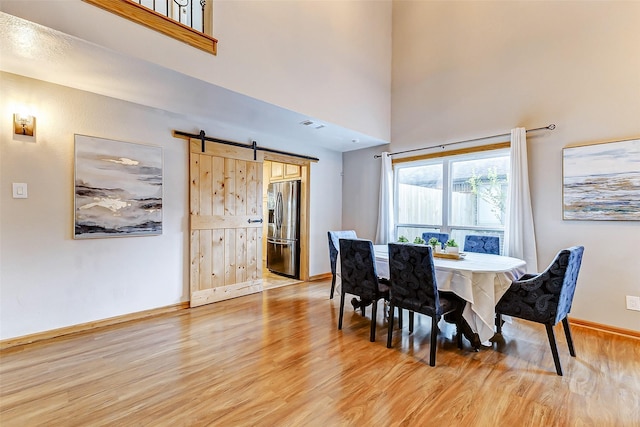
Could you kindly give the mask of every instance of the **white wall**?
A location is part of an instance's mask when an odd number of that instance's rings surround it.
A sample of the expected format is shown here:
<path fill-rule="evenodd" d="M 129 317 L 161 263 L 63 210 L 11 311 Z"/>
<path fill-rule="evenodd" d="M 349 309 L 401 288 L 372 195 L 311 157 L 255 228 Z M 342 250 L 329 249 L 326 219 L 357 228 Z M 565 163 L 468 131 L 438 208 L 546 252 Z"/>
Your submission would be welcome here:
<path fill-rule="evenodd" d="M 342 198 L 343 210 L 342 218 L 343 230 L 354 229 L 359 237 L 375 241 L 376 236 L 381 167 L 381 159 L 374 159 L 374 155 L 389 150 L 389 145 L 376 147 L 343 153 L 343 193 Z"/>
<path fill-rule="evenodd" d="M 640 239 L 640 223 L 633 222 L 562 221 L 562 148 L 571 145 L 640 137 L 640 56 L 637 49 L 640 36 L 640 2 L 441 2 L 395 1 L 393 9 L 392 151 L 503 133 L 518 125 L 530 128 L 556 123 L 557 130 L 528 136 L 529 165 L 538 251 L 539 269 L 545 268 L 559 249 L 578 244 L 585 246 L 585 253 L 572 311 L 573 317 L 622 328 L 640 330 L 640 312 L 625 310 L 625 295 L 640 295 L 640 265 L 637 261 L 637 246 Z M 371 172 L 371 149 L 360 153 L 346 153 L 344 161 L 354 167 L 345 168 L 343 199 L 359 198 L 343 214 L 344 224 L 374 223 L 376 214 L 377 189 L 362 185 L 367 174 L 375 181 L 379 176 Z"/>
<path fill-rule="evenodd" d="M 342 154 L 334 151 L 323 151 L 319 162 L 312 164 L 310 188 L 311 194 L 310 202 L 311 210 L 310 233 L 310 242 L 311 246 L 309 263 L 310 276 L 331 272 L 328 249 L 327 230 L 342 230 Z"/>
<path fill-rule="evenodd" d="M 214 35 L 219 41 L 216 57 L 79 0 L 1 0 L 0 10 L 100 45 L 135 58 L 139 58 L 248 96 L 331 123 L 388 141 L 390 132 L 391 1 L 214 1 Z"/>
<path fill-rule="evenodd" d="M 175 114 L 11 74 L 0 73 L 0 118 L 0 216 L 0 340 L 174 304 L 188 300 L 188 153 L 186 141 L 172 137 L 172 129 L 194 131 L 212 124 Z M 159 236 L 79 240 L 73 240 L 73 165 L 74 133 L 164 147 L 164 181 L 163 234 Z M 315 275 L 329 271 L 326 237 L 326 230 L 339 227 L 341 219 L 341 200 L 325 196 L 341 192 L 341 154 L 319 148 L 303 147 L 294 142 L 277 140 L 267 135 L 260 135 L 260 145 L 315 156 L 321 160 L 311 167 L 311 211 L 310 274 Z M 17 107 L 30 104 L 37 119 L 36 142 L 14 139 L 10 120 Z M 28 199 L 13 199 L 11 193 L 12 182 L 28 183 Z M 227 130 L 226 138 L 245 141 L 244 135 Z"/>

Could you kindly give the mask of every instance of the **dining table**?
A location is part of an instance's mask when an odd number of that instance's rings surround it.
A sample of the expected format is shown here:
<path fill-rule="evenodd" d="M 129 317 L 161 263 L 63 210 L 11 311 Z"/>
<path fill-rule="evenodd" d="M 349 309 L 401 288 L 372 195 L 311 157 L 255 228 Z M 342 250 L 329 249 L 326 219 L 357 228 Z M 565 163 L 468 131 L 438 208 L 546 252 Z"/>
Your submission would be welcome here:
<path fill-rule="evenodd" d="M 481 253 L 467 252 L 461 254 L 457 259 L 434 256 L 434 264 L 438 289 L 442 291 L 450 291 L 466 301 L 462 316 L 473 332 L 478 334 L 479 341 L 485 345 L 490 345 L 490 339 L 494 336 L 495 314 L 495 306 L 510 286 L 513 280 L 519 279 L 526 271 L 526 261 L 512 257 Z M 374 245 L 374 251 L 377 273 L 379 277 L 389 279 L 388 245 Z M 340 269 L 338 260 L 336 283 L 336 292 L 340 294 Z"/>

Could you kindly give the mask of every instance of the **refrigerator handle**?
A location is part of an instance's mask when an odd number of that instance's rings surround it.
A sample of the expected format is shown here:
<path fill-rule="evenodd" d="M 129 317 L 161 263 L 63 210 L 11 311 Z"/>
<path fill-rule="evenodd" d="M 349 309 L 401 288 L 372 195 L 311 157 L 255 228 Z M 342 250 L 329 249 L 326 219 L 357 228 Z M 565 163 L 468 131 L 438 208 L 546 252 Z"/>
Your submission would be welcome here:
<path fill-rule="evenodd" d="M 283 206 L 282 193 L 278 191 L 276 199 L 275 212 L 275 221 L 276 229 L 280 229 L 282 225 Z"/>
<path fill-rule="evenodd" d="M 290 246 L 294 245 L 294 242 L 277 240 L 269 240 L 268 238 L 267 243 L 270 244 L 278 246 Z"/>

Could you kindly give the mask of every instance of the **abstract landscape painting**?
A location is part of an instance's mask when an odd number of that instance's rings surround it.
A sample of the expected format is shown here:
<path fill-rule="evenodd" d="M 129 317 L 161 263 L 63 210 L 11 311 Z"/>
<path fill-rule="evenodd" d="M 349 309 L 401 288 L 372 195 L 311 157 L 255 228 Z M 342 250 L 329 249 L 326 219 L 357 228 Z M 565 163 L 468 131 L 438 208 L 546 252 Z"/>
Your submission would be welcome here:
<path fill-rule="evenodd" d="M 563 149 L 563 218 L 570 220 L 640 220 L 640 139 L 629 140 L 567 148 Z"/>
<path fill-rule="evenodd" d="M 74 239 L 151 235 L 162 234 L 163 174 L 162 148 L 80 135 L 75 135 L 75 220 Z"/>

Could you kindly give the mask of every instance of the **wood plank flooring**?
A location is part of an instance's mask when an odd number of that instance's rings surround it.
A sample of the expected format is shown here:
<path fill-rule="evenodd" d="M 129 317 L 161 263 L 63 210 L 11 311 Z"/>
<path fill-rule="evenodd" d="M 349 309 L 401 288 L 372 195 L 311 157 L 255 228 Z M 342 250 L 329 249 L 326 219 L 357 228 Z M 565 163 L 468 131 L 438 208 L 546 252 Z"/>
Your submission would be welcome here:
<path fill-rule="evenodd" d="M 394 348 L 386 349 L 386 321 L 379 309 L 377 342 L 368 342 L 369 321 L 347 306 L 343 330 L 337 331 L 339 299 L 328 300 L 330 282 L 324 281 L 281 287 L 219 303 L 5 350 L 0 353 L 0 426 L 22 426 L 452 426 L 640 426 L 640 341 L 577 327 L 573 328 L 577 358 L 570 357 L 560 325 L 557 330 L 564 377 L 557 376 L 543 326 L 519 321 L 504 326 L 503 337 L 492 347 L 474 353 L 466 340 L 463 351 L 456 348 L 451 326 L 441 323 L 436 367 L 429 367 L 429 318 L 416 316 L 416 331 L 409 336 L 407 328 L 394 334 Z"/>

